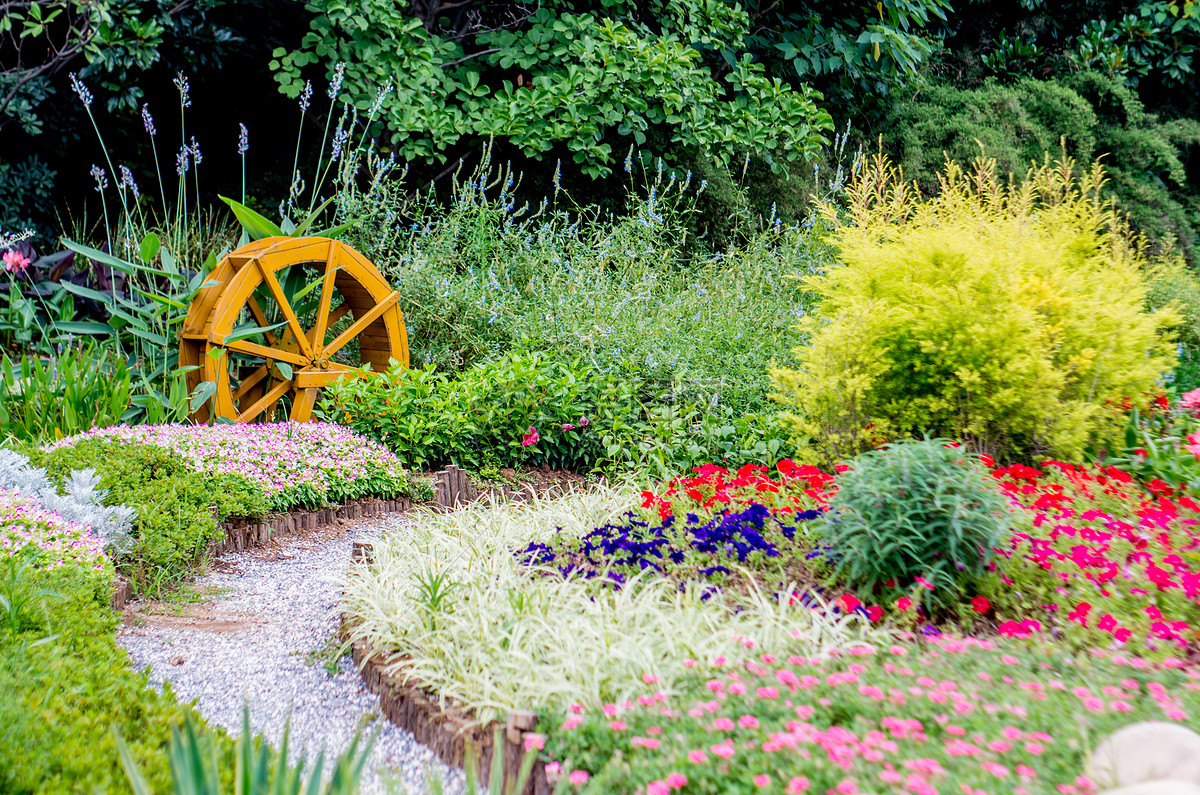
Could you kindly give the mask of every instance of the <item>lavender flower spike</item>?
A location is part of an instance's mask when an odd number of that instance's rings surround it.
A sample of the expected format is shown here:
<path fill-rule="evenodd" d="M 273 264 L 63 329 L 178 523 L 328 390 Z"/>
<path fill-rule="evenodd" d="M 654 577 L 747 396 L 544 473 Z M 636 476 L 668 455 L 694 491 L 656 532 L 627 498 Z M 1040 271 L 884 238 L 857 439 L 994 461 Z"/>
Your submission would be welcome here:
<path fill-rule="evenodd" d="M 88 108 L 93 101 L 93 96 L 88 88 L 80 81 L 75 73 L 71 73 L 69 77 L 73 89 L 85 106 Z"/>
<path fill-rule="evenodd" d="M 202 155 L 198 146 L 198 144 L 194 136 L 190 140 L 190 147 L 189 147 L 192 159 L 195 166 L 199 166 L 202 162 Z"/>
<path fill-rule="evenodd" d="M 335 65 L 334 75 L 327 92 L 327 97 L 332 101 L 336 101 L 344 80 L 344 74 L 346 66 L 345 62 L 340 62 Z"/>
<path fill-rule="evenodd" d="M 140 193 L 129 167 L 122 165 L 118 169 L 121 177 L 120 186 L 129 188 L 135 200 L 140 199 Z"/>
<path fill-rule="evenodd" d="M 156 128 L 148 107 L 148 103 L 144 103 L 141 110 L 141 115 L 144 126 L 148 134 L 152 137 L 156 135 Z"/>
<path fill-rule="evenodd" d="M 248 149 L 248 131 L 244 123 L 239 123 L 239 129 L 238 146 L 237 151 L 239 155 L 244 155 Z"/>
<path fill-rule="evenodd" d="M 180 92 L 182 106 L 186 108 L 191 106 L 191 102 L 189 93 L 190 89 L 189 83 L 187 78 L 182 72 L 178 72 L 176 78 L 173 82 Z"/>
<path fill-rule="evenodd" d="M 391 83 L 385 85 L 378 91 L 377 96 L 370 109 L 370 116 L 373 117 L 381 108 L 385 98 L 391 91 L 393 87 Z"/>
<path fill-rule="evenodd" d="M 96 189 L 98 193 L 101 192 L 108 187 L 108 180 L 104 171 L 98 166 L 93 164 L 90 169 L 90 173 L 97 185 Z"/>
<path fill-rule="evenodd" d="M 186 145 L 181 148 L 176 157 L 177 169 L 177 175 L 182 176 L 188 171 L 189 165 L 189 159 L 190 149 Z"/>
<path fill-rule="evenodd" d="M 302 114 L 305 113 L 310 105 L 313 92 L 311 81 L 306 81 L 305 86 L 300 96 L 300 107 Z"/>

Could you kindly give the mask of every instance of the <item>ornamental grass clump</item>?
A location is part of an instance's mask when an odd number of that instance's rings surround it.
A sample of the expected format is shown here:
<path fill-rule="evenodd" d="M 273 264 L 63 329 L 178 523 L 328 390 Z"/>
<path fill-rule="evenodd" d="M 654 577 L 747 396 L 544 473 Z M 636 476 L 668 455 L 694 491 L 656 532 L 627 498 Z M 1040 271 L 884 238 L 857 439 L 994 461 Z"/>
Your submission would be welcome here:
<path fill-rule="evenodd" d="M 982 579 L 995 548 L 1006 542 L 1012 522 L 1008 501 L 978 458 L 944 439 L 897 442 L 857 457 L 838 479 L 838 487 L 824 516 L 824 539 L 835 562 L 834 578 L 867 596 L 880 587 L 906 589 L 919 580 L 928 601 L 952 599 L 963 594 L 965 586 Z"/>
<path fill-rule="evenodd" d="M 992 160 L 979 159 L 970 173 L 949 162 L 940 177 L 940 194 L 926 201 L 882 154 L 849 187 L 848 218 L 828 210 L 842 264 L 802 278 L 822 299 L 818 311 L 799 321 L 810 343 L 795 349 L 798 367 L 773 371 L 773 383 L 797 442 L 810 443 L 826 460 L 840 460 L 890 439 L 936 434 L 963 440 L 969 447 L 997 458 L 1027 459 L 1048 453 L 1073 461 L 1123 430 L 1122 399 L 1150 390 L 1177 362 L 1166 331 L 1179 321 L 1172 306 L 1147 312 L 1143 273 L 1148 258 L 1113 206 L 1100 197 L 1106 180 L 1099 164 L 1079 175 L 1070 158 L 1032 168 L 1021 181 L 1002 181 Z"/>
<path fill-rule="evenodd" d="M 469 709 L 484 723 L 513 709 L 561 709 L 571 703 L 596 706 L 633 697 L 643 677 L 658 677 L 667 691 L 694 660 L 711 661 L 753 647 L 768 653 L 819 655 L 858 639 L 876 637 L 861 618 L 816 610 L 762 589 L 736 595 L 692 587 L 684 590 L 648 571 L 631 578 L 618 590 L 582 577 L 562 577 L 557 570 L 526 567 L 514 552 L 532 541 L 545 544 L 557 532 L 581 536 L 593 528 L 614 522 L 637 501 L 636 491 L 603 490 L 525 505 L 483 504 L 446 514 L 420 514 L 413 525 L 377 544 L 373 564 L 353 567 L 343 580 L 343 612 L 351 619 L 350 637 L 390 654 L 389 672 Z"/>

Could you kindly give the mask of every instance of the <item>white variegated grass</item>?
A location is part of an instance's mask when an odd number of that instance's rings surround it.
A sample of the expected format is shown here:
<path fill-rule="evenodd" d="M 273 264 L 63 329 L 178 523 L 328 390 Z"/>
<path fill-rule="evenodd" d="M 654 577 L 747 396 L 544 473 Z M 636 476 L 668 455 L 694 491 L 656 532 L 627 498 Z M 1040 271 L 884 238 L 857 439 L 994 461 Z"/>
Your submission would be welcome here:
<path fill-rule="evenodd" d="M 516 709 L 551 710 L 575 703 L 590 706 L 625 700 L 644 690 L 643 674 L 660 678 L 659 688 L 669 693 L 690 658 L 706 665 L 751 646 L 761 654 L 814 656 L 856 644 L 871 644 L 878 634 L 857 617 L 806 607 L 764 588 L 745 595 L 717 594 L 704 601 L 699 587 L 682 591 L 651 573 L 640 576 L 618 591 L 578 578 L 563 579 L 554 572 L 530 570 L 513 553 L 531 542 L 545 543 L 558 530 L 576 536 L 621 517 L 637 500 L 636 491 L 615 487 L 522 505 L 491 502 L 449 513 L 422 513 L 404 533 L 387 536 L 376 548 L 373 563 L 352 567 L 344 581 L 344 610 L 356 621 L 352 637 L 365 640 L 374 648 L 398 653 L 388 672 L 417 682 L 441 698 L 470 708 L 482 722 Z M 433 612 L 422 587 L 437 577 L 452 584 L 441 608 Z"/>

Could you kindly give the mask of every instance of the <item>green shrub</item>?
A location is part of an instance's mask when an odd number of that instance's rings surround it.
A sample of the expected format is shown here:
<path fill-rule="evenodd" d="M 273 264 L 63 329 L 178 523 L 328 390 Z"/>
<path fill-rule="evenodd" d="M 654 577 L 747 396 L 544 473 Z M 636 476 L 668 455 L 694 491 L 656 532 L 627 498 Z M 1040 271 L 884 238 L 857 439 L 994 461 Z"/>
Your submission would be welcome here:
<path fill-rule="evenodd" d="M 71 566 L 44 572 L 28 570 L 17 586 L 29 596 L 40 590 L 52 592 L 55 597 L 33 597 L 40 604 L 36 626 L 26 626 L 18 633 L 0 625 L 0 744 L 0 791 L 17 795 L 29 793 L 129 792 L 111 730 L 114 726 L 129 742 L 131 753 L 155 791 L 167 792 L 171 781 L 165 751 L 172 730 L 192 711 L 176 703 L 168 688 L 163 693 L 148 686 L 147 675 L 130 670 L 127 654 L 114 640 L 117 616 L 110 608 L 108 585 Z M 224 762 L 230 761 L 230 743 L 221 732 L 214 734 L 215 751 Z M 232 783 L 232 765 L 226 764 L 226 785 Z"/>
<path fill-rule="evenodd" d="M 576 469 L 643 469 L 663 477 L 712 461 L 773 463 L 791 454 L 784 435 L 768 417 L 752 414 L 735 417 L 678 400 L 641 379 L 599 370 L 583 358 L 564 359 L 537 352 L 511 354 L 449 375 L 429 368 L 395 369 L 381 376 L 339 382 L 328 389 L 321 412 L 327 418 L 388 446 L 406 466 L 430 470 L 452 462 L 475 470 L 490 466 L 546 465 Z"/>
<path fill-rule="evenodd" d="M 1176 362 L 1164 331 L 1179 321 L 1171 309 L 1148 313 L 1142 276 L 1145 259 L 1110 205 L 1099 198 L 1104 178 L 1098 166 L 1076 178 L 1070 159 L 1032 169 L 1021 184 L 1003 183 L 992 161 L 978 160 L 973 174 L 948 164 L 939 196 L 924 202 L 882 154 L 850 188 L 849 220 L 838 223 L 831 235 L 846 264 L 809 277 L 808 285 L 824 299 L 817 314 L 801 321 L 811 344 L 794 349 L 800 367 L 773 371 L 779 398 L 789 410 L 785 419 L 800 443 L 809 440 L 833 462 L 887 440 L 933 434 L 964 440 L 973 449 L 999 458 L 1049 453 L 1072 460 L 1124 430 L 1121 399 L 1148 391 Z"/>
<path fill-rule="evenodd" d="M 117 560 L 117 570 L 129 577 L 138 593 L 158 594 L 163 588 L 180 582 L 204 554 L 209 543 L 220 536 L 218 521 L 230 516 L 259 517 L 267 513 L 266 497 L 246 480 L 232 475 L 208 475 L 196 472 L 178 454 L 157 446 L 127 444 L 101 439 L 86 439 L 71 447 L 63 447 L 50 452 L 30 451 L 31 464 L 45 469 L 52 482 L 60 485 L 73 469 L 94 468 L 101 477 L 100 488 L 107 490 L 106 505 L 125 505 L 136 511 L 133 552 Z"/>
<path fill-rule="evenodd" d="M 774 214 L 743 243 L 715 254 L 690 231 L 692 203 L 707 195 L 700 178 L 664 168 L 650 178 L 649 196 L 630 195 L 626 212 L 609 217 L 585 210 L 567 212 L 570 200 L 560 193 L 542 207 L 514 206 L 508 174 L 477 173 L 457 187 L 453 202 L 442 210 L 426 195 L 410 201 L 401 183 L 381 178 L 367 195 L 340 195 L 343 217 L 362 221 L 347 233 L 348 240 L 372 260 L 396 288 L 410 334 L 412 364 L 452 371 L 521 350 L 583 357 L 596 369 L 643 380 L 650 392 L 669 392 L 676 401 L 728 409 L 730 415 L 769 411 L 767 365 L 802 341 L 793 325 L 812 305 L 812 298 L 795 275 L 827 266 L 830 254 L 811 231 L 780 223 Z"/>
<path fill-rule="evenodd" d="M 906 590 L 917 577 L 924 577 L 933 587 L 929 599 L 951 600 L 984 574 L 994 548 L 1004 541 L 1012 525 L 1007 501 L 979 459 L 942 439 L 901 441 L 858 456 L 837 479 L 838 487 L 823 518 L 824 538 L 837 562 L 832 575 L 840 582 L 868 594 L 889 581 L 895 589 Z"/>
<path fill-rule="evenodd" d="M 1153 309 L 1171 306 L 1178 312 L 1179 322 L 1173 329 L 1179 348 L 1179 365 L 1175 370 L 1172 387 L 1179 394 L 1200 387 L 1200 276 L 1178 259 L 1165 257 L 1150 265 L 1145 274 L 1148 306 Z"/>

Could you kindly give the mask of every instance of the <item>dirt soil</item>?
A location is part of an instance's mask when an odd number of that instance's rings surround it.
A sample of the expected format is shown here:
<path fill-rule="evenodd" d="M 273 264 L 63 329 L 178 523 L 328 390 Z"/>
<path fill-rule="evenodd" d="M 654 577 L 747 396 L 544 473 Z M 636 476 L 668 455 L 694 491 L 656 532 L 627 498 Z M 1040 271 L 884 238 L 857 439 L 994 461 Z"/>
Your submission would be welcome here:
<path fill-rule="evenodd" d="M 569 470 L 557 470 L 544 466 L 516 471 L 508 468 L 500 470 L 500 476 L 504 479 L 504 483 L 483 480 L 473 476 L 472 481 L 479 492 L 479 498 L 484 499 L 493 494 L 502 500 L 513 502 L 527 502 L 535 495 L 540 498 L 559 496 L 573 490 L 586 490 L 591 487 L 605 482 L 603 476 L 577 473 Z"/>

